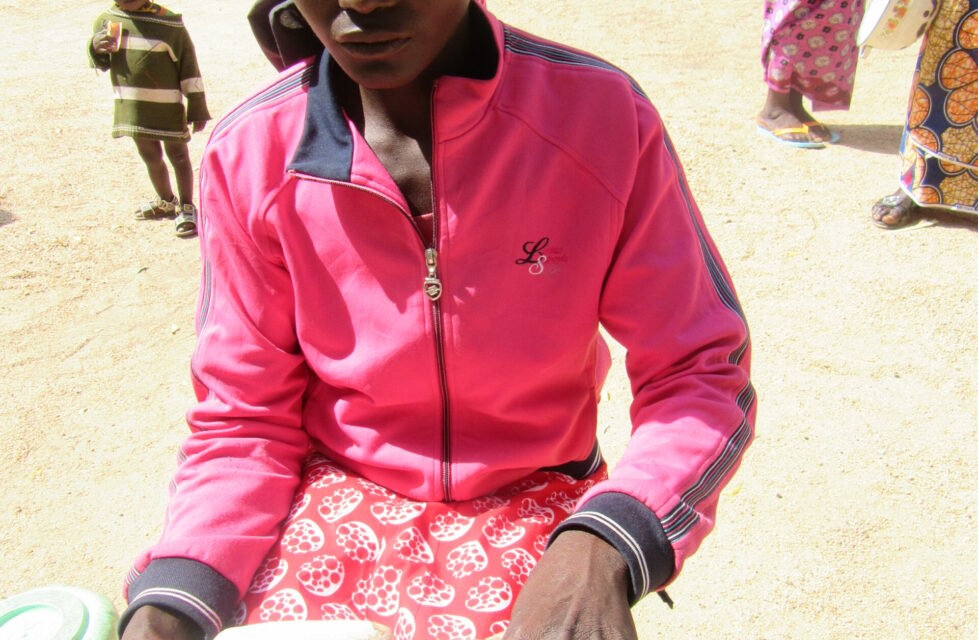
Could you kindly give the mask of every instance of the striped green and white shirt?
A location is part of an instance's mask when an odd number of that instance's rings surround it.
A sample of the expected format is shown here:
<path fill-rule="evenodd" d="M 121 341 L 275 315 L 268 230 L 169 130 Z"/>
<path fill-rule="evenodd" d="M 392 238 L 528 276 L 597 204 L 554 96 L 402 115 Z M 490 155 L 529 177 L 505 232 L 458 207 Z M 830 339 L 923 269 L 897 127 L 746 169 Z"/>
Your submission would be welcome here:
<path fill-rule="evenodd" d="M 109 71 L 115 99 L 113 137 L 128 136 L 164 140 L 189 140 L 188 122 L 206 121 L 211 118 L 206 105 L 204 89 L 194 47 L 181 16 L 151 2 L 146 8 L 135 11 L 124 11 L 114 6 L 96 19 L 92 33 L 98 32 L 109 22 L 120 22 L 122 33 L 119 51 L 112 53 L 96 53 L 89 39 L 89 57 L 92 67 Z"/>

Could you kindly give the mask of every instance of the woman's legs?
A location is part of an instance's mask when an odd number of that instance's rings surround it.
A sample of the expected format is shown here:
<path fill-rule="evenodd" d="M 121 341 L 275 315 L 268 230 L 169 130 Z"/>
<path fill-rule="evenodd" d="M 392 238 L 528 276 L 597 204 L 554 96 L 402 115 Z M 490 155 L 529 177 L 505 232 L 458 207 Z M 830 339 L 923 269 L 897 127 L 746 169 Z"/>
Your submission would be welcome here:
<path fill-rule="evenodd" d="M 174 200 L 174 194 L 170 182 L 168 169 L 164 161 L 162 143 L 157 140 L 138 138 L 134 138 L 137 150 L 147 169 L 153 187 L 158 197 L 167 202 Z"/>

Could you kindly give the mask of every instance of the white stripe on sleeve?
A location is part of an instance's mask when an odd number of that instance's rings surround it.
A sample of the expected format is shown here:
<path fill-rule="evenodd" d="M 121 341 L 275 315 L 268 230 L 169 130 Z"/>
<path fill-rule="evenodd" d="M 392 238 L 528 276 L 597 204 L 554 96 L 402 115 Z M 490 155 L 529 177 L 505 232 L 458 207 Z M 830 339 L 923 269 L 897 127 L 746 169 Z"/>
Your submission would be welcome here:
<path fill-rule="evenodd" d="M 198 93 L 204 93 L 204 84 L 202 78 L 198 77 L 193 77 L 181 81 L 181 90 L 183 94 Z"/>

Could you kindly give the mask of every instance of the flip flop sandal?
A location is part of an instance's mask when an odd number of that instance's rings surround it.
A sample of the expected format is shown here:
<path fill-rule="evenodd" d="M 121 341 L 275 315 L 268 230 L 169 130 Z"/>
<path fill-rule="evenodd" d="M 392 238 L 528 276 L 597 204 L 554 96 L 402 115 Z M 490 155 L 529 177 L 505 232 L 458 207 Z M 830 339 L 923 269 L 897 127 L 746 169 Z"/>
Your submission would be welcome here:
<path fill-rule="evenodd" d="M 904 192 L 900 191 L 883 197 L 874 204 L 871 213 L 871 220 L 877 227 L 888 230 L 895 230 L 909 225 L 916 220 L 916 211 L 918 207 Z M 897 213 L 896 220 L 890 223 L 885 222 L 882 218 L 893 213 Z M 877 217 L 876 211 L 878 207 L 887 209 Z"/>
<path fill-rule="evenodd" d="M 811 132 L 811 129 L 818 126 L 828 132 L 830 137 L 826 140 L 821 140 L 826 144 L 835 144 L 840 138 L 839 133 L 830 129 L 822 123 L 816 120 L 811 120 L 813 121 L 803 122 L 804 126 Z"/>
<path fill-rule="evenodd" d="M 175 220 L 175 232 L 177 236 L 183 238 L 192 237 L 197 234 L 197 224 L 196 226 L 197 211 L 194 205 L 190 204 L 180 206 L 178 215 Z"/>
<path fill-rule="evenodd" d="M 776 129 L 769 129 L 758 123 L 758 131 L 767 136 L 781 143 L 800 148 L 824 148 L 824 142 L 811 139 L 811 133 L 806 126 L 798 127 L 788 127 Z M 808 140 L 798 140 L 791 137 L 798 134 L 808 136 Z"/>
<path fill-rule="evenodd" d="M 175 197 L 171 202 L 158 198 L 153 200 L 145 202 L 138 208 L 134 214 L 135 219 L 140 220 L 153 220 L 163 218 L 173 218 L 176 214 L 179 203 Z"/>

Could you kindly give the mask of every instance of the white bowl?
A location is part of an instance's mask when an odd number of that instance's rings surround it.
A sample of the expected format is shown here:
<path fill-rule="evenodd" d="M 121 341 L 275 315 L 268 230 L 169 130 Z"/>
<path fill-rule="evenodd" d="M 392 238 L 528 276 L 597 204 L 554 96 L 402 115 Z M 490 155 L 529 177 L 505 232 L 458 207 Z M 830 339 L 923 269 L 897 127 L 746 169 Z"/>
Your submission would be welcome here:
<path fill-rule="evenodd" d="M 940 0 L 869 0 L 857 33 L 857 44 L 861 47 L 867 47 L 892 50 L 903 49 L 913 44 L 923 35 L 937 11 Z"/>
<path fill-rule="evenodd" d="M 393 637 L 389 628 L 371 622 L 347 620 L 317 621 L 289 621 L 262 623 L 225 629 L 216 636 L 215 640 L 389 640 Z"/>
<path fill-rule="evenodd" d="M 117 619 L 115 609 L 108 600 L 99 594 L 81 588 L 59 585 L 30 590 L 0 601 L 0 640 L 117 640 L 115 628 Z"/>

